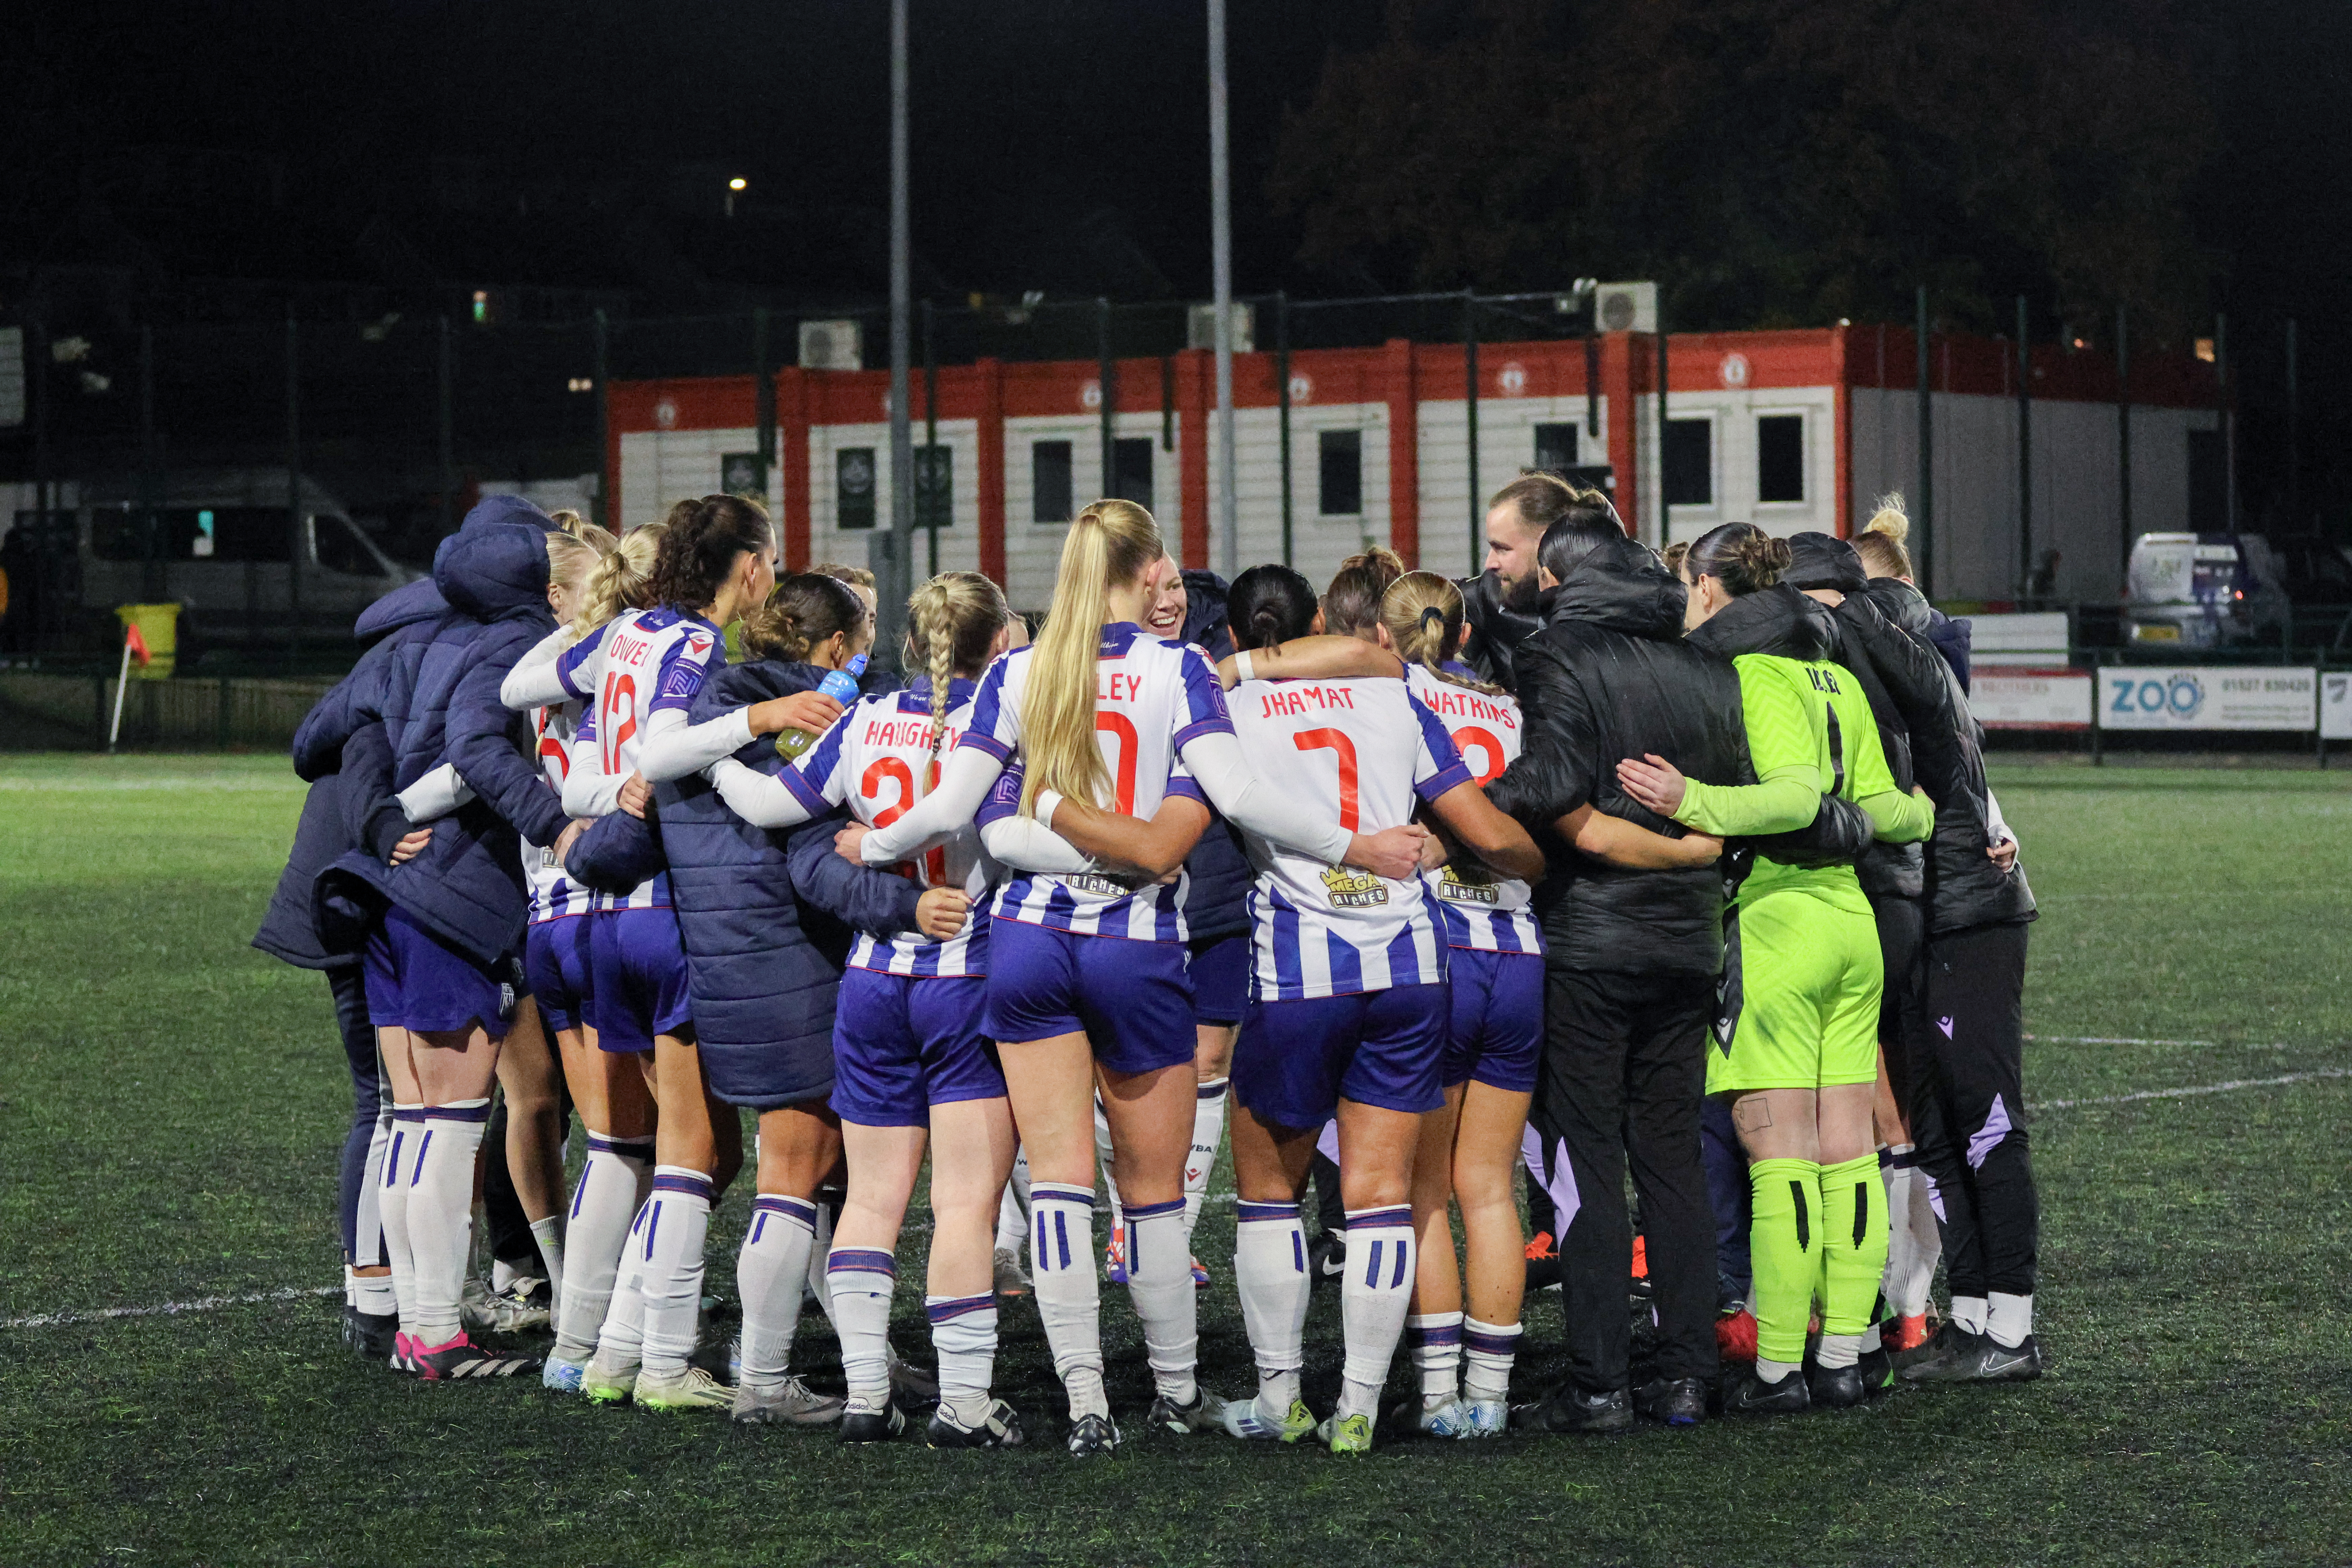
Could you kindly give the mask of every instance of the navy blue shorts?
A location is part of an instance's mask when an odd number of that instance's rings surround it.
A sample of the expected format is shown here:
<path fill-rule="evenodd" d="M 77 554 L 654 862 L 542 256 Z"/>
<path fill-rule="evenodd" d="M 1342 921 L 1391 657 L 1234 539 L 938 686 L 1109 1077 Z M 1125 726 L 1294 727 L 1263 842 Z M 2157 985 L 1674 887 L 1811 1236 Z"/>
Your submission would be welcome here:
<path fill-rule="evenodd" d="M 680 1037 L 691 1021 L 687 962 L 675 910 L 666 908 L 600 910 L 590 915 L 591 984 L 588 1017 L 597 1030 L 599 1048 L 623 1054 L 652 1050 L 656 1035 Z"/>
<path fill-rule="evenodd" d="M 1066 931 L 997 917 L 991 925 L 984 1029 L 991 1040 L 1018 1045 L 1082 1031 L 1089 1037 L 1097 1061 L 1114 1071 L 1134 1075 L 1193 1060 L 1196 1042 L 1192 989 L 1186 969 L 1186 948 L 1177 943 L 1076 934 Z"/>
<path fill-rule="evenodd" d="M 915 978 L 850 967 L 841 980 L 834 1036 L 836 1079 L 830 1101 L 843 1121 L 875 1127 L 928 1125 L 929 1106 L 1005 1096 L 1006 1090 L 995 1045 L 982 1027 L 987 985 L 984 976 Z"/>
<path fill-rule="evenodd" d="M 504 1038 L 516 1000 L 510 964 L 484 965 L 447 942 L 394 904 L 370 936 L 362 957 L 369 1016 L 374 1025 L 439 1033 L 467 1030 L 478 1022 L 491 1038 Z"/>
<path fill-rule="evenodd" d="M 1192 983 L 1194 1016 L 1199 1025 L 1230 1026 L 1239 1024 L 1244 1011 L 1248 990 L 1251 935 L 1246 930 L 1220 937 L 1195 939 L 1189 945 L 1189 973 Z"/>
<path fill-rule="evenodd" d="M 536 998 L 544 1026 L 551 1032 L 572 1031 L 593 1023 L 589 1011 L 593 992 L 590 931 L 594 916 L 582 913 L 541 921 L 527 927 L 523 967 L 530 994 Z"/>
<path fill-rule="evenodd" d="M 1440 1083 L 1446 1088 L 1472 1080 L 1508 1092 L 1533 1092 L 1543 1029 L 1543 956 L 1539 953 L 1512 953 L 1455 947 L 1450 951 L 1451 1022 Z"/>
<path fill-rule="evenodd" d="M 1263 1121 L 1295 1130 L 1318 1129 L 1347 1100 L 1412 1114 L 1423 1114 L 1444 1103 L 1439 1072 L 1446 1047 L 1450 994 L 1445 984 L 1425 984 L 1339 996 L 1269 1002 L 1252 1000 L 1243 1020 L 1234 1057 L 1231 1081 L 1234 1097 Z"/>

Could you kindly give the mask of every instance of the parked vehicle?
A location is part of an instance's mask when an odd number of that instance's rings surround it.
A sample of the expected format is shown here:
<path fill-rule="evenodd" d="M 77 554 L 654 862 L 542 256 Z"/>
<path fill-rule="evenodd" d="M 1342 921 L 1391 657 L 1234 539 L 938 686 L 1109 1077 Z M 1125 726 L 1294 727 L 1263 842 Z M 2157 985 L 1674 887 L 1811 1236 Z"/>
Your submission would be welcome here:
<path fill-rule="evenodd" d="M 380 595 L 425 574 L 395 563 L 352 521 L 341 501 L 307 477 L 299 479 L 291 510 L 284 469 L 217 469 L 173 473 L 160 494 L 144 500 L 137 479 L 112 476 L 82 483 L 79 505 L 42 514 L 21 510 L 14 520 L 23 555 L 37 555 L 47 602 L 40 609 L 45 632 L 69 637 L 111 622 L 114 606 L 131 603 L 179 603 L 183 647 L 281 645 L 292 635 L 322 640 L 347 637 L 359 614 Z"/>
<path fill-rule="evenodd" d="M 2291 601 L 2282 578 L 2280 560 L 2265 538 L 2251 534 L 2151 532 L 2137 537 L 2127 564 L 2126 617 L 2128 639 L 2135 644 L 2165 643 L 2197 648 L 2222 647 L 2273 634 L 2291 611 Z"/>

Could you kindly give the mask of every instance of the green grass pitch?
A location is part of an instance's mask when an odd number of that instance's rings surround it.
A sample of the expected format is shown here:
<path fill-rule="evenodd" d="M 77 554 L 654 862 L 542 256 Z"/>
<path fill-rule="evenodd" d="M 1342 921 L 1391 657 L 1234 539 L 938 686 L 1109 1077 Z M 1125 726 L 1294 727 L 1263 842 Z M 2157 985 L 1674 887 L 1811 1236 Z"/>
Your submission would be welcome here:
<path fill-rule="evenodd" d="M 2352 1554 L 2352 1345 L 2347 885 L 2352 854 L 2352 781 L 2334 774 L 2002 764 L 1995 777 L 2042 902 L 2027 999 L 2029 1087 L 2045 1215 L 2041 1322 L 2052 1373 L 2031 1387 L 1899 1393 L 1862 1411 L 1596 1441 L 1508 1437 L 1485 1445 L 1402 1445 L 1360 1459 L 1135 1433 L 1118 1460 L 1076 1466 L 1059 1449 L 1056 1393 L 1033 1308 L 1008 1310 L 999 1387 L 1045 1430 L 1027 1451 L 844 1450 L 827 1437 L 593 1408 L 529 1385 L 425 1386 L 358 1363 L 337 1345 L 331 1300 L 293 1293 L 336 1281 L 333 1165 L 348 1100 L 324 983 L 246 946 L 280 865 L 301 795 L 279 759 L 16 757 L 0 761 L 0 1563 L 2302 1563 Z M 1210 1209 L 1197 1248 L 1219 1281 L 1202 1300 L 1203 1376 L 1228 1394 L 1249 1386 L 1248 1351 L 1230 1291 L 1231 1207 Z M 1116 1408 L 1139 1416 L 1148 1380 L 1124 1293 L 1106 1289 L 1105 1337 Z M 1534 1298 L 1515 1395 L 1558 1375 L 1558 1296 Z M 1318 1294 L 1310 1328 L 1310 1398 L 1328 1402 L 1337 1379 L 1336 1302 Z M 713 1228 L 713 1278 L 726 1289 L 748 1194 L 738 1185 Z M 921 1348 L 917 1237 L 902 1258 L 899 1342 Z M 276 1293 L 277 1299 L 164 1315 L 95 1318 L 95 1310 Z M 809 1318 L 797 1358 L 821 1380 L 837 1373 L 829 1330 Z"/>

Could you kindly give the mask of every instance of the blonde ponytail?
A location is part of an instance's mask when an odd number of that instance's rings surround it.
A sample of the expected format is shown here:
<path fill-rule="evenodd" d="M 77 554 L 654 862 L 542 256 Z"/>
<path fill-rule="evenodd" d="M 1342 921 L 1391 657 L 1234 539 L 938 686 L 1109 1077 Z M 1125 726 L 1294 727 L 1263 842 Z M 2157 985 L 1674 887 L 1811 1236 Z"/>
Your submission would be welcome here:
<path fill-rule="evenodd" d="M 1502 689 L 1451 673 L 1443 667 L 1459 650 L 1465 629 L 1465 602 L 1456 584 L 1436 574 L 1418 570 L 1400 576 L 1390 585 L 1380 603 L 1380 622 L 1387 630 L 1400 658 L 1423 668 L 1432 678 L 1492 696 L 1502 695 Z"/>
<path fill-rule="evenodd" d="M 1102 627 L 1108 619 L 1108 589 L 1138 581 L 1165 553 L 1159 531 L 1148 510 L 1124 500 L 1101 500 L 1089 504 L 1074 521 L 1066 540 L 1047 620 L 1032 654 L 1022 694 L 1021 731 L 1025 773 L 1020 811 L 1033 816 L 1037 795 L 1045 788 L 1086 803 L 1099 802 L 1110 781 L 1095 733 L 1096 669 Z"/>
<path fill-rule="evenodd" d="M 652 573 L 667 524 L 652 522 L 627 531 L 602 559 L 588 578 L 580 611 L 567 626 L 572 642 L 583 640 L 623 612 L 650 606 Z"/>
<path fill-rule="evenodd" d="M 1889 492 L 1878 499 L 1874 515 L 1853 542 L 1869 576 L 1910 579 L 1914 570 L 1906 543 L 1910 528 L 1902 493 Z"/>
<path fill-rule="evenodd" d="M 934 577 L 919 586 L 909 599 L 907 644 L 910 665 L 921 668 L 929 679 L 932 720 L 931 753 L 936 761 L 945 732 L 950 686 L 954 676 L 976 677 L 983 671 L 998 634 L 1012 616 L 1002 591 L 992 581 L 977 573 L 950 572 Z"/>

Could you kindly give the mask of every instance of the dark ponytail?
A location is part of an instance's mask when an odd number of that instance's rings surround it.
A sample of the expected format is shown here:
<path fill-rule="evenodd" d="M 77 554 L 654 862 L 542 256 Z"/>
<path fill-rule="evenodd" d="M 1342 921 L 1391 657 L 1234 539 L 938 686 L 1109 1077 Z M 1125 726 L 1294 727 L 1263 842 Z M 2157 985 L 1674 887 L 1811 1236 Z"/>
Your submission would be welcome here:
<path fill-rule="evenodd" d="M 1327 589 L 1322 603 L 1327 634 L 1352 636 L 1367 635 L 1380 620 L 1382 597 L 1390 586 L 1405 574 L 1402 558 L 1385 547 L 1377 547 L 1344 561 Z"/>
<path fill-rule="evenodd" d="M 747 498 L 715 493 L 672 507 L 652 574 L 651 595 L 654 603 L 691 614 L 709 608 L 733 571 L 737 558 L 746 551 L 763 555 L 775 548 L 774 532 L 764 509 Z"/>
<path fill-rule="evenodd" d="M 1312 586 L 1304 576 L 1289 567 L 1270 563 L 1251 568 L 1235 579 L 1228 594 L 1226 606 L 1229 626 L 1237 651 L 1254 651 L 1309 635 L 1318 605 Z"/>
<path fill-rule="evenodd" d="M 1787 542 L 1769 535 L 1751 522 L 1732 522 L 1717 527 L 1691 544 L 1684 563 L 1693 582 L 1702 576 L 1717 577 L 1727 592 L 1737 598 L 1774 585 L 1791 566 L 1793 556 Z"/>
<path fill-rule="evenodd" d="M 830 575 L 794 573 L 780 579 L 764 604 L 742 616 L 741 645 L 748 658 L 805 663 L 811 650 L 838 634 L 847 633 L 853 645 L 867 618 L 864 600 L 852 588 Z"/>

